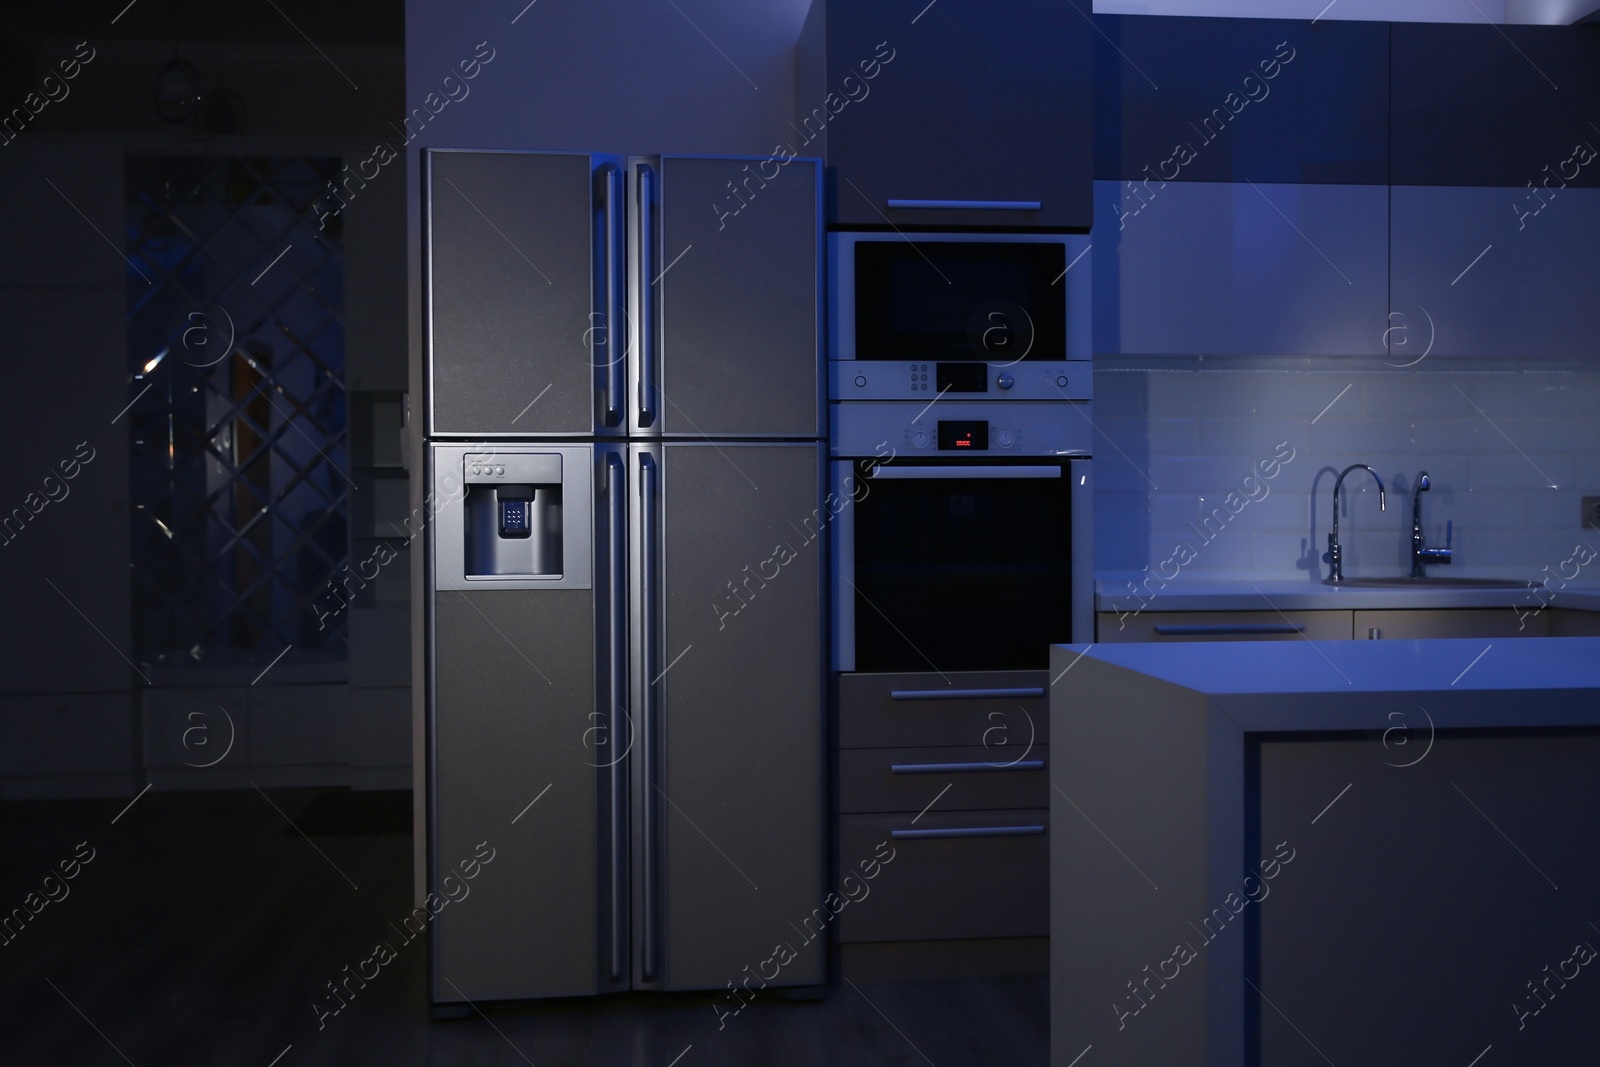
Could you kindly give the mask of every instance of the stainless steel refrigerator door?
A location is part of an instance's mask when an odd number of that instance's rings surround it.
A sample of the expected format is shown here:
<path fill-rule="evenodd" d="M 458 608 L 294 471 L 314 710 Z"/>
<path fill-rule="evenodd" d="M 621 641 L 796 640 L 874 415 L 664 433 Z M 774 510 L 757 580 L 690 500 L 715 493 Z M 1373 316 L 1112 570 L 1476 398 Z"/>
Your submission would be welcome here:
<path fill-rule="evenodd" d="M 580 436 L 606 432 L 607 424 L 622 434 L 625 421 L 622 351 L 608 348 L 609 324 L 621 316 L 624 297 L 624 176 L 618 161 L 578 154 L 428 150 L 422 155 L 425 200 L 424 303 L 429 435 Z"/>
<path fill-rule="evenodd" d="M 672 157 L 630 159 L 630 295 L 632 424 L 636 434 L 688 437 L 819 437 L 825 392 L 820 356 L 822 318 L 820 165 L 817 160 Z"/>
<path fill-rule="evenodd" d="M 610 978 L 609 943 L 627 944 L 627 912 L 609 909 L 608 884 L 626 881 L 625 824 L 612 824 L 608 809 L 613 784 L 611 724 L 619 715 L 611 679 L 621 675 L 625 645 L 610 632 L 624 621 L 625 559 L 610 540 L 626 528 L 611 504 L 625 505 L 623 447 L 562 445 L 563 457 L 590 467 L 566 472 L 572 491 L 564 506 L 592 509 L 594 580 L 582 588 L 460 588 L 439 579 L 439 513 L 461 503 L 448 478 L 468 445 L 429 448 L 429 578 L 428 582 L 430 889 L 433 1000 L 452 1002 L 576 995 L 627 984 L 626 962 L 619 964 L 620 982 Z"/>
<path fill-rule="evenodd" d="M 635 621 L 634 708 L 642 713 L 635 758 L 636 986 L 670 989 L 723 988 L 763 969 L 769 985 L 817 984 L 825 980 L 825 935 L 809 940 L 799 931 L 814 909 L 824 908 L 825 836 L 822 615 L 826 538 L 817 532 L 829 512 L 821 499 L 822 445 L 685 443 L 634 446 L 631 464 L 638 508 L 634 523 Z M 788 943 L 796 957 L 780 965 L 773 960 L 777 945 Z"/>

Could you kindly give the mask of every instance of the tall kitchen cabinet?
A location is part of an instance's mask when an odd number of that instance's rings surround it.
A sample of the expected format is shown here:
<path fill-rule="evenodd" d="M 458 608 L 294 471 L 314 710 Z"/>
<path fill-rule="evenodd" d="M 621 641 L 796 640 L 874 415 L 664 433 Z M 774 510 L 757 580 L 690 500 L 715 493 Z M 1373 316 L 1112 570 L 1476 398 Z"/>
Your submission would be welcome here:
<path fill-rule="evenodd" d="M 830 227 L 920 229 L 939 227 L 1088 229 L 1092 221 L 1093 133 L 1093 28 L 1082 5 L 1036 0 L 980 5 L 974 0 L 850 0 L 833 3 L 814 0 L 803 30 L 799 53 L 798 122 L 791 145 L 801 154 L 825 155 L 827 163 L 827 216 Z"/>

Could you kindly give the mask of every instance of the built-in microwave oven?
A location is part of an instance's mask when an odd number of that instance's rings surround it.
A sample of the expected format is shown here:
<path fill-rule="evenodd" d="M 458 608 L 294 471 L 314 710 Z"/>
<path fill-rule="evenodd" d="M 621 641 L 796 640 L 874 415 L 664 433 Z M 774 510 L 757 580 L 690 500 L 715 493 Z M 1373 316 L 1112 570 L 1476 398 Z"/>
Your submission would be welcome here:
<path fill-rule="evenodd" d="M 1089 237 L 1083 234 L 838 232 L 828 235 L 830 399 L 835 400 L 931 400 L 937 397 L 995 400 L 1054 400 L 1090 398 L 1091 366 Z"/>
<path fill-rule="evenodd" d="M 846 672 L 931 672 L 1045 669 L 1050 644 L 1092 641 L 1093 607 L 1091 425 L 1070 403 L 996 404 L 948 400 L 926 406 L 899 403 L 835 404 L 829 504 L 832 513 L 834 670 Z"/>

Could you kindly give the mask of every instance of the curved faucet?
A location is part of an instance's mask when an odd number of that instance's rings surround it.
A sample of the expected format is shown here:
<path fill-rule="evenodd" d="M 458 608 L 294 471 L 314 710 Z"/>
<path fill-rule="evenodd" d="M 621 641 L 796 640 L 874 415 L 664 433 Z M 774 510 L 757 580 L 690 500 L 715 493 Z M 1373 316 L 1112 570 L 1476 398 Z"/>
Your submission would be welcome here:
<path fill-rule="evenodd" d="M 1427 471 L 1421 471 L 1418 476 L 1413 493 L 1412 554 L 1411 578 L 1426 578 L 1424 565 L 1451 563 L 1452 554 L 1450 546 L 1453 533 L 1453 520 L 1447 523 L 1446 545 L 1441 548 L 1437 547 L 1431 548 L 1426 545 L 1422 524 L 1420 507 L 1421 493 L 1430 491 L 1431 483 Z"/>
<path fill-rule="evenodd" d="M 1339 501 L 1339 492 L 1345 477 L 1351 472 L 1358 469 L 1364 470 L 1371 474 L 1378 486 L 1381 511 L 1386 511 L 1386 500 L 1384 486 L 1378 473 L 1369 465 L 1357 463 L 1345 468 L 1338 476 L 1333 491 L 1333 505 L 1332 528 L 1328 538 L 1328 551 L 1322 559 L 1330 565 L 1329 582 L 1343 582 L 1341 548 L 1338 537 Z"/>

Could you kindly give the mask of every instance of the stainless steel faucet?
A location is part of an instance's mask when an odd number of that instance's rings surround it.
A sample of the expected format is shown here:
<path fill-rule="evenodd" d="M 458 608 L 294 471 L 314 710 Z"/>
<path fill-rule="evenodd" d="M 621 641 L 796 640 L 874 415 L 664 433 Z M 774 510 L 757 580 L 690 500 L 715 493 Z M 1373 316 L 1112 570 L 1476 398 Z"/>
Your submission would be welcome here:
<path fill-rule="evenodd" d="M 1336 582 L 1343 581 L 1341 549 L 1338 536 L 1339 506 L 1339 494 L 1344 478 L 1351 472 L 1358 469 L 1364 470 L 1371 474 L 1378 486 L 1381 511 L 1386 511 L 1386 500 L 1384 487 L 1380 477 L 1371 466 L 1357 463 L 1346 468 L 1338 475 L 1333 492 L 1333 511 L 1332 528 L 1328 538 L 1328 551 L 1322 560 L 1330 565 L 1329 581 Z"/>
<path fill-rule="evenodd" d="M 1425 578 L 1424 565 L 1450 564 L 1452 560 L 1451 543 L 1453 535 L 1453 520 L 1447 523 L 1446 546 L 1430 548 L 1426 546 L 1421 517 L 1421 494 L 1432 489 L 1428 473 L 1424 471 L 1419 473 L 1413 492 L 1413 519 L 1411 541 L 1411 578 Z"/>

